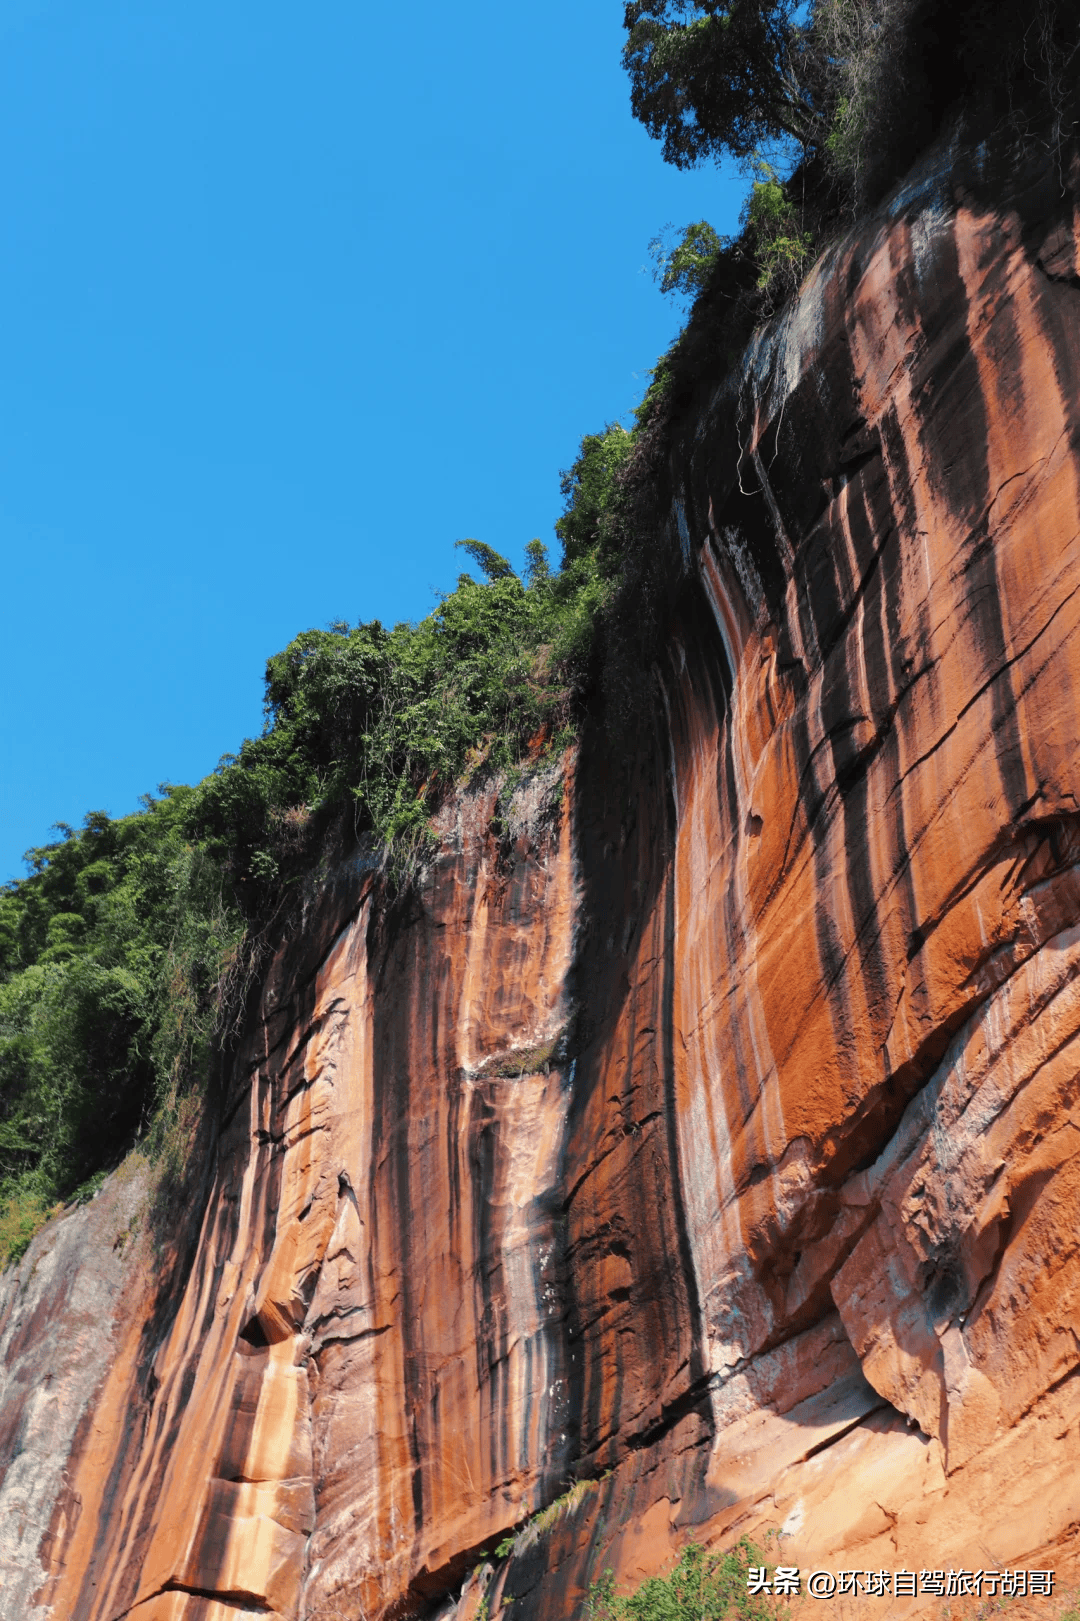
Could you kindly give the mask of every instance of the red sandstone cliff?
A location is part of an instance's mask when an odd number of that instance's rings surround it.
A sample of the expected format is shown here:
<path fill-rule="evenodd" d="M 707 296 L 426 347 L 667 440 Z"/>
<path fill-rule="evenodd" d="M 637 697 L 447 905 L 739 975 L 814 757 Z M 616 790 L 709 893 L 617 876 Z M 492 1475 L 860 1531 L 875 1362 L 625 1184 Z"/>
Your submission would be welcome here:
<path fill-rule="evenodd" d="M 343 866 L 310 900 L 302 928 L 281 948 L 235 1071 L 185 1248 L 180 1234 L 171 1272 L 140 1239 L 116 1248 L 139 1175 L 41 1234 L 0 1294 L 0 1502 L 5 1614 L 57 1621 L 200 1621 L 475 1614 L 491 1570 L 477 1561 L 504 1533 L 523 1527 L 486 1600 L 514 1593 L 516 1621 L 576 1615 L 586 1583 L 608 1564 L 627 1579 L 660 1567 L 691 1532 L 710 1541 L 775 1527 L 789 1562 L 877 1568 L 1041 1563 L 1077 1575 L 1080 997 L 1080 278 L 1075 195 L 1047 171 L 1002 180 L 970 157 L 936 162 L 815 271 L 793 310 L 755 342 L 740 376 L 701 394 L 672 450 L 670 538 L 684 570 L 657 677 L 656 709 L 629 771 L 587 729 L 578 755 L 518 793 L 510 844 L 496 845 L 484 794 L 465 795 L 441 816 L 439 857 L 408 904 L 388 909 L 371 874 Z M 529 1516 L 590 1476 L 549 1524 Z"/>

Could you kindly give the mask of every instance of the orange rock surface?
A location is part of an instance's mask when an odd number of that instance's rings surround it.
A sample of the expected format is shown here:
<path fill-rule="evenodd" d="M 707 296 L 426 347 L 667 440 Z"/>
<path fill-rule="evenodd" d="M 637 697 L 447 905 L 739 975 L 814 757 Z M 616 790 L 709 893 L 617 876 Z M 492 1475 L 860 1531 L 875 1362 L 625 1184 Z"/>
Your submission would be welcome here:
<path fill-rule="evenodd" d="M 795 306 L 683 412 L 671 457 L 669 542 L 682 570 L 656 676 L 656 705 L 631 763 L 610 753 L 600 722 L 586 729 L 578 754 L 517 790 L 507 839 L 493 837 L 491 793 L 465 793 L 440 815 L 438 855 L 415 896 L 391 907 L 370 872 L 344 865 L 324 884 L 274 963 L 230 1083 L 188 1255 L 156 1295 L 142 1273 L 104 1299 L 103 1365 L 72 1390 L 51 1443 L 65 1469 L 4 1556 L 34 1621 L 232 1621 L 252 1613 L 305 1621 L 435 1615 L 466 1621 L 513 1593 L 515 1621 L 576 1616 L 589 1581 L 609 1565 L 625 1583 L 662 1568 L 689 1536 L 717 1543 L 774 1529 L 787 1563 L 812 1569 L 1054 1567 L 1060 1592 L 1080 1576 L 1080 1155 L 1080 269 L 1075 194 L 1048 171 L 991 174 L 975 156 L 939 156 L 815 270 Z M 0 1335 L 26 1333 L 49 1229 L 2 1287 Z M 26 1366 L 0 1409 L 0 1467 L 16 1457 L 34 1370 Z M 859 1600 L 839 1613 L 900 1613 L 912 1601 Z M 516 1532 L 509 1559 L 484 1558 Z"/>

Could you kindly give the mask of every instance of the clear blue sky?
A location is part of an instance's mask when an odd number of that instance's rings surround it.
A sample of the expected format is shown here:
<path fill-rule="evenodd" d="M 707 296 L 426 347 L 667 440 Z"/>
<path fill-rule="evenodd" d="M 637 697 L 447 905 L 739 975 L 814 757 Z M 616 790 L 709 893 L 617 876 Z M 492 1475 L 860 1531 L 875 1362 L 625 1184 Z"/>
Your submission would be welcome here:
<path fill-rule="evenodd" d="M 196 780 L 260 727 L 263 662 L 300 630 L 337 620 L 422 618 L 462 566 L 453 539 L 475 535 L 517 560 L 532 535 L 552 542 L 560 469 L 572 461 L 581 435 L 629 412 L 680 321 L 649 276 L 647 243 L 661 226 L 706 217 L 722 232 L 735 227 L 742 187 L 736 175 L 671 170 L 631 116 L 620 59 L 622 0 L 549 0 L 543 7 L 327 0 L 306 7 L 265 0 L 0 0 L 0 527 L 6 654 L 0 721 L 0 879 L 22 874 L 21 852 L 92 808 L 123 815 L 161 780 Z"/>

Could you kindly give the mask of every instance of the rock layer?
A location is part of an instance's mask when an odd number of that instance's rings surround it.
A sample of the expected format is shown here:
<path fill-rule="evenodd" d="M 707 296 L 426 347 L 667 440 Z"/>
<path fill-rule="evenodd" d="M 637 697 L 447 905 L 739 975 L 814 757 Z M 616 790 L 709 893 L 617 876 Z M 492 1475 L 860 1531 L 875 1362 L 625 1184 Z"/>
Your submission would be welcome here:
<path fill-rule="evenodd" d="M 628 765 L 593 722 L 576 756 L 517 791 L 508 835 L 494 836 L 492 792 L 464 792 L 440 817 L 438 855 L 415 893 L 392 907 L 372 873 L 346 865 L 321 887 L 274 964 L 229 1086 L 195 1252 L 162 1334 L 94 1371 L 93 1446 L 69 1425 L 66 1512 L 32 1553 L 38 1614 L 89 1621 L 471 1615 L 513 1592 L 517 1619 L 575 1615 L 587 1583 L 608 1564 L 626 1581 L 660 1567 L 685 1539 L 778 1530 L 788 1562 L 867 1568 L 1051 1564 L 1064 1582 L 1076 1564 L 1080 1163 L 1075 1152 L 1080 1016 L 1080 813 L 1076 739 L 1080 677 L 1080 286 L 1074 192 L 1037 167 L 1002 177 L 970 155 L 940 155 L 817 269 L 788 315 L 754 341 L 743 371 L 687 408 L 671 454 L 668 540 L 678 571 L 650 712 Z M 482 1557 L 511 1532 L 516 1541 L 497 1569 Z"/>

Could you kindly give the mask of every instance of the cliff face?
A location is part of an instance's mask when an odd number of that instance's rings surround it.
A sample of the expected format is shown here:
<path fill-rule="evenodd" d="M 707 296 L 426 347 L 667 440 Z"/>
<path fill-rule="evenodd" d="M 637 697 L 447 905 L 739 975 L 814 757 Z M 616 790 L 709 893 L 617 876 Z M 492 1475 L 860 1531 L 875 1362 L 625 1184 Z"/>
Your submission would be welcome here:
<path fill-rule="evenodd" d="M 670 526 L 684 569 L 636 759 L 628 769 L 589 731 L 577 756 L 518 791 L 508 836 L 493 836 L 491 795 L 468 793 L 442 813 L 438 859 L 411 900 L 389 909 L 370 873 L 343 867 L 322 887 L 273 967 L 234 1073 L 188 1249 L 164 1287 L 143 1260 L 101 1284 L 99 1359 L 70 1376 L 47 1447 L 32 1426 L 60 1350 L 25 1361 L 48 1315 L 59 1338 L 117 1223 L 95 1207 L 43 1234 L 4 1285 L 0 1332 L 22 1348 L 0 1423 L 8 1499 L 35 1444 L 61 1461 L 3 1556 L 26 1615 L 83 1620 L 223 1621 L 254 1612 L 287 1618 L 474 1614 L 512 1592 L 518 1621 L 569 1615 L 605 1565 L 627 1580 L 660 1567 L 684 1540 L 781 1530 L 787 1563 L 869 1569 L 1044 1564 L 1065 1580 L 1076 1564 L 1080 1244 L 1080 770 L 1080 291 L 1075 192 L 1048 172 L 1002 178 L 960 158 L 932 165 L 815 273 L 789 316 L 755 343 L 737 380 L 699 398 L 671 455 Z M 64 1242 L 71 1303 L 47 1294 Z M 480 1556 L 525 1524 L 495 1574 Z M 525 1523 L 579 1479 L 562 1509 Z"/>

